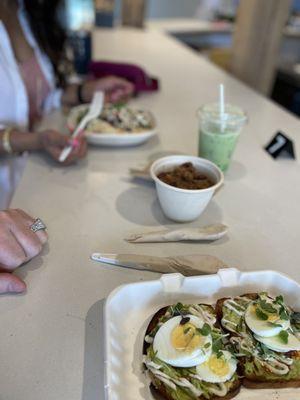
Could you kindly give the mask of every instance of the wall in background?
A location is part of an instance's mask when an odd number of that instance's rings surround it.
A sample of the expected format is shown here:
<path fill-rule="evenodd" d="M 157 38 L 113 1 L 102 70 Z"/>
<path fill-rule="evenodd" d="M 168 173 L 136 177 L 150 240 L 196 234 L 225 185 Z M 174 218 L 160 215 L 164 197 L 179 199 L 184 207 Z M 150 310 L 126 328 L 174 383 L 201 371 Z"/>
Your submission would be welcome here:
<path fill-rule="evenodd" d="M 147 18 L 179 18 L 194 17 L 196 13 L 196 10 L 199 5 L 200 1 L 198 0 L 148 0 Z"/>
<path fill-rule="evenodd" d="M 238 0 L 148 0 L 146 17 L 149 18 L 187 18 L 196 17 L 196 13 L 198 8 L 201 3 L 211 4 L 212 7 L 219 3 L 227 7 L 231 4 L 237 5 Z M 65 0 L 67 24 L 69 28 L 76 29 L 84 24 L 88 25 L 94 21 L 93 6 L 93 0 Z M 121 13 L 121 0 L 115 0 L 115 18 L 119 21 Z M 300 0 L 293 0 L 292 5 L 292 9 L 300 13 Z"/>
<path fill-rule="evenodd" d="M 195 17 L 197 7 L 199 6 L 201 0 L 148 0 L 146 18 L 180 18 Z M 121 0 L 115 0 L 115 13 L 116 19 L 119 19 L 121 14 Z"/>

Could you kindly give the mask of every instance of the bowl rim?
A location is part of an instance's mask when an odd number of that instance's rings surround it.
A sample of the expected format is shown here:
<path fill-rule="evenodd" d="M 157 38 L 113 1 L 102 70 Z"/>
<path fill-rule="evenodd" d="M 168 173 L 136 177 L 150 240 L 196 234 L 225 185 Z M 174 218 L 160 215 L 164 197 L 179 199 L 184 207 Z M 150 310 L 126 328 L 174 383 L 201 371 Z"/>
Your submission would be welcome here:
<path fill-rule="evenodd" d="M 224 175 L 220 168 L 214 163 L 209 160 L 200 157 L 180 154 L 162 157 L 153 162 L 150 168 L 150 174 L 155 183 L 160 184 L 160 185 L 173 190 L 177 192 L 193 194 L 199 194 L 205 192 L 214 191 L 224 184 Z M 176 157 L 181 157 L 186 158 L 186 161 L 182 161 L 182 162 L 177 164 L 180 165 L 181 163 L 190 161 L 191 162 L 196 159 L 196 160 L 200 160 L 205 164 L 212 166 L 218 173 L 220 177 L 219 181 L 212 186 L 208 188 L 198 189 L 188 189 L 178 188 L 174 186 L 168 184 L 159 179 L 154 171 L 154 170 L 158 163 L 169 160 Z"/>

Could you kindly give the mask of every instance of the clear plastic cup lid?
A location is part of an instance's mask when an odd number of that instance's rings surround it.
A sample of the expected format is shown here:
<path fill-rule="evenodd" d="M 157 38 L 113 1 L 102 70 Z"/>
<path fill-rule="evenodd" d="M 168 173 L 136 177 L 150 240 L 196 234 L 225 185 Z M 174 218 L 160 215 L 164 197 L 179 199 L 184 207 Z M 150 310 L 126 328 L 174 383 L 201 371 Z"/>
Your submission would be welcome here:
<path fill-rule="evenodd" d="M 201 106 L 198 110 L 198 116 L 205 120 L 217 123 L 224 123 L 224 122 L 236 124 L 244 124 L 247 120 L 247 115 L 240 107 L 227 103 L 224 108 L 224 114 L 221 116 L 220 111 L 219 103 L 211 103 L 213 104 L 208 104 Z"/>

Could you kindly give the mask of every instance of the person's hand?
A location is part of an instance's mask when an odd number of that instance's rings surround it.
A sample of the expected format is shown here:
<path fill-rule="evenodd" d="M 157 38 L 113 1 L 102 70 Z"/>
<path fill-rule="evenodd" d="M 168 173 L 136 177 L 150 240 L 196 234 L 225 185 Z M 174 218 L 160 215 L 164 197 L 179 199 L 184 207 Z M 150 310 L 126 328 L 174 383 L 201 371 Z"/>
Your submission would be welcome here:
<path fill-rule="evenodd" d="M 87 80 L 84 84 L 82 91 L 83 98 L 85 102 L 89 103 L 92 101 L 93 95 L 95 91 L 103 91 L 105 94 L 105 101 L 112 103 L 124 102 L 128 100 L 132 96 L 134 92 L 134 85 L 130 82 L 122 78 L 117 77 L 113 76 L 109 76 L 95 80 Z"/>
<path fill-rule="evenodd" d="M 86 141 L 84 137 L 80 136 L 73 140 L 67 136 L 53 130 L 45 130 L 39 134 L 39 139 L 41 148 L 51 156 L 54 160 L 59 161 L 59 157 L 63 148 L 71 144 L 73 147 L 72 151 L 65 161 L 66 162 L 60 163 L 63 165 L 68 165 L 73 163 L 77 160 L 85 157 L 87 150 L 87 146 Z"/>
<path fill-rule="evenodd" d="M 39 254 L 42 249 L 43 244 L 47 241 L 48 237 L 46 232 L 42 230 L 35 232 L 31 231 L 30 226 L 34 223 L 34 219 L 21 210 L 10 209 L 5 211 L 0 211 L 0 268 L 2 272 L 0 274 L 0 293 L 11 292 L 23 292 L 26 288 L 25 283 L 15 276 L 9 273 L 15 269 Z"/>
<path fill-rule="evenodd" d="M 10 273 L 0 273 L 0 294 L 13 293 L 21 293 L 25 291 L 26 289 L 26 285 L 21 279 L 14 275 Z"/>

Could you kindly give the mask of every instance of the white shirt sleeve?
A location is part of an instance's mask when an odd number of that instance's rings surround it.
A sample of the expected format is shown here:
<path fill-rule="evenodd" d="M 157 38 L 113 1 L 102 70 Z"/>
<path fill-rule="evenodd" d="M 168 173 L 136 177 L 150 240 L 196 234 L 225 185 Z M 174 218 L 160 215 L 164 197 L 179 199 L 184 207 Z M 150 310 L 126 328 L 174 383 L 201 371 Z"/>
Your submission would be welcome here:
<path fill-rule="evenodd" d="M 63 92 L 64 91 L 60 88 L 56 88 L 56 89 L 51 90 L 44 102 L 44 113 L 48 114 L 51 110 L 55 109 L 59 109 L 61 106 L 61 100 Z"/>

